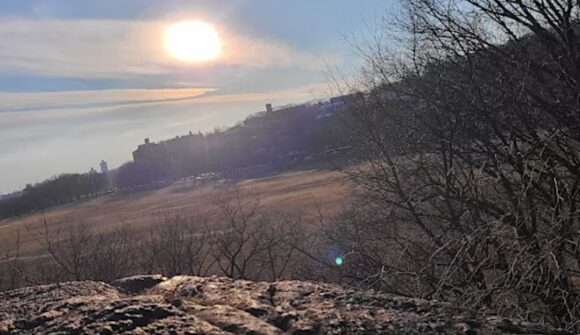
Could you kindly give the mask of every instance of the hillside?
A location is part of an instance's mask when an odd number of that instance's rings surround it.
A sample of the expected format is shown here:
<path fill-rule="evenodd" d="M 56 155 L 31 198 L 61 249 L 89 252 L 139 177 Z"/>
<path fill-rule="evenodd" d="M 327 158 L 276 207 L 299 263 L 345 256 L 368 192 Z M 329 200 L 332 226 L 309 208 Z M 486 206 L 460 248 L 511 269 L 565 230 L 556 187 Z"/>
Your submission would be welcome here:
<path fill-rule="evenodd" d="M 158 224 L 156 215 L 161 212 L 210 213 L 215 210 L 213 202 L 221 192 L 236 185 L 240 190 L 259 197 L 264 209 L 274 211 L 307 211 L 317 204 L 330 214 L 339 210 L 344 201 L 348 196 L 350 186 L 343 182 L 343 178 L 339 173 L 322 170 L 288 172 L 274 176 L 242 181 L 232 185 L 222 185 L 211 182 L 203 183 L 188 181 L 157 188 L 145 189 L 135 192 L 105 195 L 88 201 L 75 203 L 47 210 L 45 214 L 51 231 L 76 224 L 84 224 L 90 226 L 93 232 L 106 232 L 121 228 L 129 229 L 133 233 L 138 234 Z M 20 255 L 25 256 L 38 256 L 46 252 L 33 237 L 27 233 L 27 228 L 34 230 L 42 229 L 43 214 L 38 213 L 18 218 L 0 220 L 0 255 L 14 249 L 18 232 L 20 232 Z"/>
<path fill-rule="evenodd" d="M 97 282 L 75 282 L 26 288 L 0 294 L 0 334 L 211 334 L 293 334 L 297 335 L 318 334 L 566 334 L 560 331 L 546 329 L 529 323 L 482 315 L 453 307 L 444 303 L 345 289 L 335 285 L 295 281 L 284 281 L 271 283 L 234 280 L 226 278 L 176 277 L 169 279 L 158 276 L 138 276 L 115 281 L 113 285 Z"/>
<path fill-rule="evenodd" d="M 129 187 L 161 180 L 211 174 L 235 179 L 253 177 L 265 172 L 279 171 L 308 163 L 344 159 L 347 153 L 353 150 L 350 131 L 335 116 L 344 110 L 353 97 L 345 96 L 334 98 L 326 103 L 306 104 L 282 108 L 275 110 L 268 103 L 267 111 L 254 114 L 230 128 L 205 134 L 197 134 L 191 133 L 155 143 L 147 138 L 133 153 L 133 161 L 121 166 L 114 174 L 114 183 L 120 187 Z"/>
<path fill-rule="evenodd" d="M 133 160 L 109 171 L 105 161 L 103 173 L 92 172 L 59 175 L 35 184 L 28 184 L 25 189 L 0 199 L 0 219 L 20 216 L 31 213 L 45 211 L 50 208 L 78 201 L 91 199 L 117 191 L 133 191 L 159 184 L 167 184 L 186 178 L 219 180 L 224 179 L 237 181 L 291 170 L 323 165 L 343 163 L 353 160 L 351 135 L 335 115 L 344 110 L 349 96 L 336 98 L 324 103 L 306 104 L 275 109 L 268 105 L 268 111 L 254 114 L 232 127 L 205 134 L 192 133 L 156 142 L 145 139 L 132 154 Z"/>

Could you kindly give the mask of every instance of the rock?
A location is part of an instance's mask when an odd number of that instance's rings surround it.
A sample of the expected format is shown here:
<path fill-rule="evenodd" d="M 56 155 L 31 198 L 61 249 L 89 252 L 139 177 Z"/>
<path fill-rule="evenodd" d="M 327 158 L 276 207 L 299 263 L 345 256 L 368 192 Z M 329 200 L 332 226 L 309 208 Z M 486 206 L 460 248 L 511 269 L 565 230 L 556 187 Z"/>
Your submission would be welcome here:
<path fill-rule="evenodd" d="M 95 282 L 72 282 L 34 287 L 0 293 L 0 334 L 249 334 L 292 334 L 296 335 L 323 334 L 541 334 L 549 335 L 566 334 L 562 331 L 549 329 L 532 324 L 493 316 L 480 315 L 474 312 L 456 308 L 448 304 L 370 292 L 348 290 L 335 285 L 295 281 L 268 283 L 213 277 L 204 278 L 183 276 L 166 279 L 160 276 L 136 276 L 115 281 L 113 285 Z"/>
<path fill-rule="evenodd" d="M 111 283 L 111 285 L 121 289 L 128 293 L 140 293 L 155 286 L 164 281 L 168 279 L 160 275 L 137 275 L 139 276 L 134 276 L 116 280 Z"/>

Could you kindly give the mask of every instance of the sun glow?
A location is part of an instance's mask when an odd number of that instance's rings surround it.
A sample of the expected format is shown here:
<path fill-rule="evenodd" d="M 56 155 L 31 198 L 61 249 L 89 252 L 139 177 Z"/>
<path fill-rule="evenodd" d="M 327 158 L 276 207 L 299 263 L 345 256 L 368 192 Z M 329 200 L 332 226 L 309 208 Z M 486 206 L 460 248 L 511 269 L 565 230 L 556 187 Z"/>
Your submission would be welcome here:
<path fill-rule="evenodd" d="M 171 56 L 181 61 L 188 62 L 202 62 L 214 60 L 220 56 L 222 52 L 222 42 L 220 37 L 214 27 L 207 23 L 200 21 L 185 21 L 173 24 L 166 29 L 164 36 L 164 46 Z"/>

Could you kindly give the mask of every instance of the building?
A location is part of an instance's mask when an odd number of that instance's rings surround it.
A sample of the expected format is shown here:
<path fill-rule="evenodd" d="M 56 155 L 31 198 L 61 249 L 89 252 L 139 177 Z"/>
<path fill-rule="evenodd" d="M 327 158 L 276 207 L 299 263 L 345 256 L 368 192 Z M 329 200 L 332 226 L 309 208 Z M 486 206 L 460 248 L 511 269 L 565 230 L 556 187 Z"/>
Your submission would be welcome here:
<path fill-rule="evenodd" d="M 147 137 L 142 145 L 141 143 L 133 153 L 133 160 L 138 163 L 143 162 L 157 162 L 164 161 L 167 156 L 167 151 L 163 142 L 159 144 L 150 141 Z"/>
<path fill-rule="evenodd" d="M 100 163 L 100 167 L 102 174 L 107 175 L 109 174 L 109 171 L 107 163 L 103 160 Z"/>
<path fill-rule="evenodd" d="M 189 131 L 189 134 L 184 136 L 176 136 L 175 138 L 157 143 L 149 141 L 149 139 L 145 139 L 144 143 L 139 145 L 137 149 L 133 153 L 133 158 L 134 162 L 139 163 L 145 162 L 150 163 L 166 163 L 185 158 L 205 150 L 204 140 L 204 136 L 201 132 L 197 134 Z"/>

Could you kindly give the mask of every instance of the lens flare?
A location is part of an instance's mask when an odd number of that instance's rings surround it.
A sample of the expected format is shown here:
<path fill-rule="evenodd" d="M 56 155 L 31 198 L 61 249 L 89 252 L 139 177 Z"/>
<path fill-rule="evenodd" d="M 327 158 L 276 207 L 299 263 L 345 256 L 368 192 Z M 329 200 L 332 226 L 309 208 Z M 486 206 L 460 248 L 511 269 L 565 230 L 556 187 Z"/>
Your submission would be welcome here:
<path fill-rule="evenodd" d="M 343 265 L 343 258 L 341 257 L 336 257 L 335 262 L 336 265 L 339 266 Z"/>

